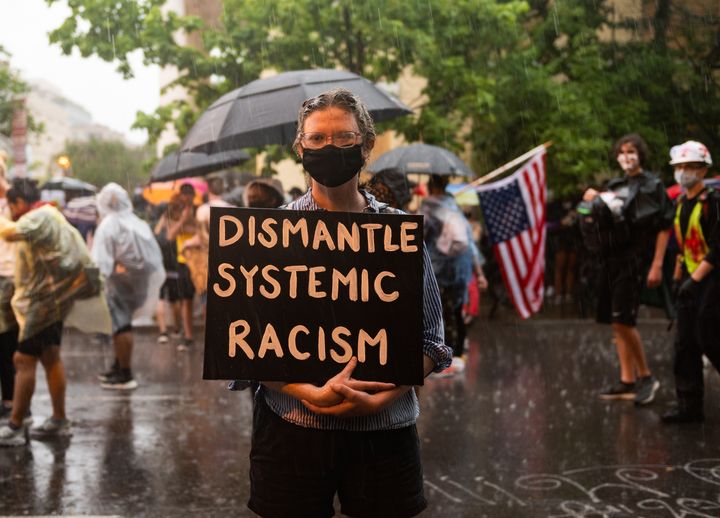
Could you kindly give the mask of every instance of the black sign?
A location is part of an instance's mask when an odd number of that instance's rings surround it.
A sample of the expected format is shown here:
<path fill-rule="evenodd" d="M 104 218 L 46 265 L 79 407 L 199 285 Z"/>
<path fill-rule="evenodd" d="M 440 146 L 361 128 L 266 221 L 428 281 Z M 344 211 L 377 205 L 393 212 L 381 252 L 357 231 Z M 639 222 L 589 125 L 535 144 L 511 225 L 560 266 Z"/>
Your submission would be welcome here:
<path fill-rule="evenodd" d="M 266 209 L 211 208 L 208 289 L 203 379 L 251 379 L 255 380 L 323 383 L 342 369 L 354 355 L 359 360 L 353 378 L 417 386 L 423 382 L 422 325 L 423 278 L 422 217 L 408 215 L 299 211 Z"/>

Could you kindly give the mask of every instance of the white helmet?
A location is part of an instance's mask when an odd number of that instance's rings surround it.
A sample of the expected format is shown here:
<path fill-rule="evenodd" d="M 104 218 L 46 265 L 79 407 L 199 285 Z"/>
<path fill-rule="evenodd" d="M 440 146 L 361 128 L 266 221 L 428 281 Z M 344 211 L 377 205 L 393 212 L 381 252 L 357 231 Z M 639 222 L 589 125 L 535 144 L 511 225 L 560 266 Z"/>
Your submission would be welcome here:
<path fill-rule="evenodd" d="M 709 151 L 705 145 L 696 141 L 688 141 L 680 145 L 673 146 L 670 151 L 670 155 L 671 159 L 669 163 L 671 165 L 686 163 L 704 163 L 711 167 L 712 163 L 712 159 Z"/>

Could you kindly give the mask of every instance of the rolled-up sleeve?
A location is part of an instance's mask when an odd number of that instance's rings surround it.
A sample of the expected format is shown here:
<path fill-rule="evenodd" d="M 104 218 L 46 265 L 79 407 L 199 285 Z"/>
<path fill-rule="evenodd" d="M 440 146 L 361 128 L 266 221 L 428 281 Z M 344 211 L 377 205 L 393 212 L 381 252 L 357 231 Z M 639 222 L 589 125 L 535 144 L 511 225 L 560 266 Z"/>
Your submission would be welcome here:
<path fill-rule="evenodd" d="M 435 363 L 434 371 L 439 372 L 450 366 L 452 359 L 452 349 L 444 343 L 444 332 L 441 301 L 437 284 L 432 268 L 427 248 L 423 245 L 423 353 Z"/>

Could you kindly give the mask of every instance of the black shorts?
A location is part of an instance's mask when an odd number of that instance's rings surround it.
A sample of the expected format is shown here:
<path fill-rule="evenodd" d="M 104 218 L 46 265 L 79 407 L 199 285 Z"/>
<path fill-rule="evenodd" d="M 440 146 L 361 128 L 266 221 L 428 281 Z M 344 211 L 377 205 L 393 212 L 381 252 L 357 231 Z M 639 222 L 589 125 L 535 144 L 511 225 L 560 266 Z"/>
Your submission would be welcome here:
<path fill-rule="evenodd" d="M 256 397 L 254 413 L 250 460 L 251 496 L 247 507 L 264 518 L 311 518 L 329 517 L 334 515 L 333 500 L 337 492 L 343 514 L 353 517 L 397 516 L 410 517 L 420 513 L 427 505 L 423 492 L 423 480 L 417 431 L 414 425 L 396 430 L 365 432 L 351 432 L 303 428 L 283 420 L 268 407 L 261 392 Z"/>
<path fill-rule="evenodd" d="M 628 257 L 622 260 L 610 260 L 604 263 L 597 275 L 597 312 L 596 319 L 598 323 L 606 324 L 617 323 L 633 327 L 636 325 L 641 293 L 645 281 L 644 276 L 643 261 L 634 257 Z"/>
<path fill-rule="evenodd" d="M 37 357 L 40 357 L 46 348 L 52 346 L 60 346 L 61 342 L 63 326 L 63 322 L 61 321 L 52 324 L 42 330 L 38 333 L 19 343 L 17 349 L 18 352 Z"/>
<path fill-rule="evenodd" d="M 178 264 L 176 272 L 168 272 L 168 276 L 165 281 L 161 289 L 161 298 L 170 302 L 174 302 L 184 300 L 193 299 L 195 293 L 195 289 L 191 279 L 189 268 L 184 264 Z"/>

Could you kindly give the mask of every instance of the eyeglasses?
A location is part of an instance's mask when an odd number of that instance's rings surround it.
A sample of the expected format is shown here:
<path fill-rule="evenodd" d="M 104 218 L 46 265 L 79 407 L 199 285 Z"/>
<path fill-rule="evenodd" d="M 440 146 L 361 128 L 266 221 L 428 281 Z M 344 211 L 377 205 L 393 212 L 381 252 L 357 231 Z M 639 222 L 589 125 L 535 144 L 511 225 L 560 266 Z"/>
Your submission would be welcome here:
<path fill-rule="evenodd" d="M 325 146 L 330 141 L 336 146 L 340 148 L 348 148 L 356 145 L 357 141 L 361 134 L 351 131 L 345 131 L 339 132 L 327 136 L 325 133 L 317 132 L 302 133 L 300 141 L 304 148 L 309 149 L 319 149 Z"/>

